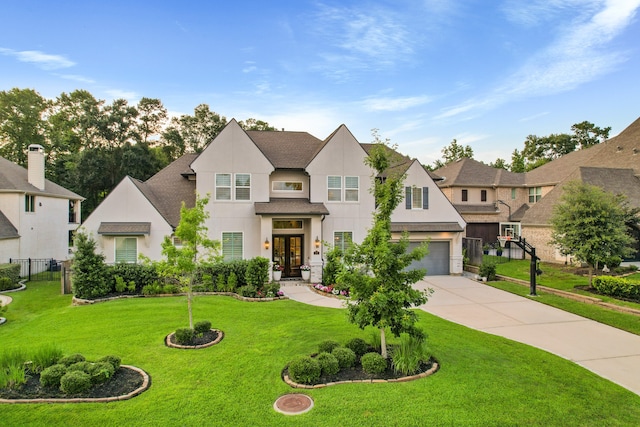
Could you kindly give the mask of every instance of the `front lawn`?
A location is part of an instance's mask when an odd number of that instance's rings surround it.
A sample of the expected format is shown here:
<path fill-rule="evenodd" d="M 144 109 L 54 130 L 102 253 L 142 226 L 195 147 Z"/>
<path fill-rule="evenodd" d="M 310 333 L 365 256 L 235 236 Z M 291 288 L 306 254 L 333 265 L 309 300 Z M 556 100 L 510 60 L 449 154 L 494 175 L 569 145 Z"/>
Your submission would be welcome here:
<path fill-rule="evenodd" d="M 396 426 L 449 425 L 472 426 L 505 425 L 560 426 L 631 426 L 640 424 L 640 397 L 568 361 L 534 348 L 460 326 L 420 311 L 420 327 L 428 333 L 432 351 L 442 366 L 440 371 L 430 377 L 406 383 L 386 384 L 348 384 L 306 391 L 314 400 L 315 407 L 305 415 L 287 416 L 275 412 L 273 402 L 283 394 L 301 391 L 290 388 L 280 378 L 281 369 L 296 355 L 313 353 L 321 341 L 331 338 L 342 343 L 356 335 L 369 340 L 369 331 L 361 331 L 347 322 L 345 311 L 310 306 L 287 300 L 264 303 L 250 303 L 223 296 L 197 296 L 193 304 L 194 320 L 210 319 L 213 327 L 224 331 L 225 339 L 217 345 L 203 350 L 181 350 L 164 347 L 163 339 L 169 333 L 188 323 L 186 297 L 126 299 L 80 307 L 71 307 L 71 296 L 59 296 L 59 283 L 28 283 L 28 290 L 12 294 L 14 300 L 6 314 L 8 322 L 0 327 L 1 351 L 14 348 L 35 349 L 42 344 L 55 343 L 66 353 L 79 352 L 92 359 L 107 354 L 118 354 L 124 363 L 144 369 L 151 377 L 151 388 L 132 400 L 105 404 L 27 404 L 1 405 L 0 425 L 151 426 L 161 425 L 199 426 L 204 425 L 219 426 Z"/>

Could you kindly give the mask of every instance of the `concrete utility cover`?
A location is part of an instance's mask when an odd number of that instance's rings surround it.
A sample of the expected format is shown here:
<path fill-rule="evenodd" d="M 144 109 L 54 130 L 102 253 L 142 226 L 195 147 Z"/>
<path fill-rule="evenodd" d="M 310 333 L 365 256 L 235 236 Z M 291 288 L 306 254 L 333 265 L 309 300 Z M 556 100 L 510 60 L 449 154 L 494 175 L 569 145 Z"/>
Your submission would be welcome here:
<path fill-rule="evenodd" d="M 295 415 L 307 412 L 313 407 L 313 400 L 309 396 L 302 394 L 288 394 L 278 398 L 274 404 L 274 409 L 279 412 L 288 415 Z"/>

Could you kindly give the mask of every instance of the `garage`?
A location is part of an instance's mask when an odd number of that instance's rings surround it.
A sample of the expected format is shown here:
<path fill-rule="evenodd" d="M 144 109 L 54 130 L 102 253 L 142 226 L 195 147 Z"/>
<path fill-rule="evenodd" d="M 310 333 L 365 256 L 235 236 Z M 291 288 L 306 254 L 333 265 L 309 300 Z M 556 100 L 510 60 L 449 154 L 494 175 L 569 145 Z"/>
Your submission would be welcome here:
<path fill-rule="evenodd" d="M 415 261 L 408 267 L 411 269 L 423 268 L 427 270 L 427 276 L 440 275 L 450 275 L 450 245 L 448 241 L 431 241 L 429 244 L 429 254 L 421 260 Z M 411 250 L 418 246 L 419 242 L 410 242 L 407 250 Z"/>

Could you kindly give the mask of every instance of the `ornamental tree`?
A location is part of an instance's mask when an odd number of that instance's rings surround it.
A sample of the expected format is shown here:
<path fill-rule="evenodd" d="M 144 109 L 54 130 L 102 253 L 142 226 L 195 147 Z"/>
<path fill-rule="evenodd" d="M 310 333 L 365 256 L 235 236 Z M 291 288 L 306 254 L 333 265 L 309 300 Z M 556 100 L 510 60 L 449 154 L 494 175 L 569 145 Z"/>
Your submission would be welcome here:
<path fill-rule="evenodd" d="M 196 205 L 192 208 L 188 208 L 182 201 L 180 221 L 173 235 L 181 240 L 181 245 L 176 246 L 170 237 L 166 235 L 162 245 L 162 253 L 167 259 L 159 264 L 159 269 L 163 275 L 177 278 L 187 289 L 188 314 L 189 318 L 189 327 L 193 329 L 192 301 L 194 280 L 197 266 L 200 262 L 213 260 L 219 254 L 220 242 L 208 238 L 208 229 L 204 224 L 210 213 L 205 208 L 209 200 L 208 195 L 203 198 L 196 196 Z"/>
<path fill-rule="evenodd" d="M 589 264 L 589 282 L 591 286 L 593 269 L 613 258 L 618 257 L 622 258 L 632 254 L 633 250 L 630 246 L 633 242 L 633 238 L 629 234 L 626 222 L 629 216 L 624 196 L 616 195 L 606 192 L 599 187 L 572 180 L 565 188 L 560 203 L 555 206 L 551 223 L 553 227 L 551 243 L 557 245 L 563 254 L 574 256 L 577 260 Z"/>
<path fill-rule="evenodd" d="M 397 153 L 387 145 L 388 140 L 382 142 L 374 130 L 374 145 L 365 161 L 376 173 L 372 178 L 374 195 L 377 207 L 373 216 L 373 225 L 361 245 L 353 243 L 346 251 L 344 256 L 345 268 L 338 274 L 337 281 L 340 286 L 349 288 L 351 297 L 348 307 L 349 320 L 363 329 L 370 325 L 380 330 L 382 355 L 387 358 L 385 327 L 389 328 L 394 335 L 399 336 L 403 331 L 418 337 L 423 337 L 422 331 L 415 326 L 418 317 L 410 308 L 426 303 L 430 291 L 420 291 L 412 288 L 412 284 L 423 278 L 426 273 L 424 269 L 407 270 L 412 261 L 423 258 L 428 252 L 428 244 L 424 244 L 407 253 L 408 239 L 405 234 L 398 242 L 391 242 L 391 214 L 403 199 L 403 184 L 405 175 L 391 168 Z"/>

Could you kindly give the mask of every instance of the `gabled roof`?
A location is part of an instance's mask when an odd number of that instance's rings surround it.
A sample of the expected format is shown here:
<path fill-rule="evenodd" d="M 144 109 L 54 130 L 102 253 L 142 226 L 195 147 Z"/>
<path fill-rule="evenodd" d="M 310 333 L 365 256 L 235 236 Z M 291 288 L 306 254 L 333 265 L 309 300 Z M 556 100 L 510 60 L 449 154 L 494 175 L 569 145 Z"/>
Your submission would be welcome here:
<path fill-rule="evenodd" d="M 83 197 L 49 180 L 45 179 L 45 187 L 42 191 L 28 182 L 28 170 L 0 156 L 0 192 L 14 192 L 45 195 L 51 197 L 64 198 L 74 200 L 83 200 Z"/>
<path fill-rule="evenodd" d="M 313 158 L 324 142 L 306 132 L 280 131 L 246 131 L 246 133 L 276 169 L 304 169 Z"/>
<path fill-rule="evenodd" d="M 20 236 L 17 230 L 0 209 L 0 240 L 7 239 L 19 238 Z"/>
<path fill-rule="evenodd" d="M 519 186 L 524 184 L 525 180 L 524 174 L 516 173 L 497 168 L 492 167 L 476 160 L 468 158 L 463 158 L 450 163 L 434 171 L 435 174 L 443 178 L 438 184 L 441 187 L 461 186 L 476 187 L 486 187 L 497 186 L 506 187 Z"/>

